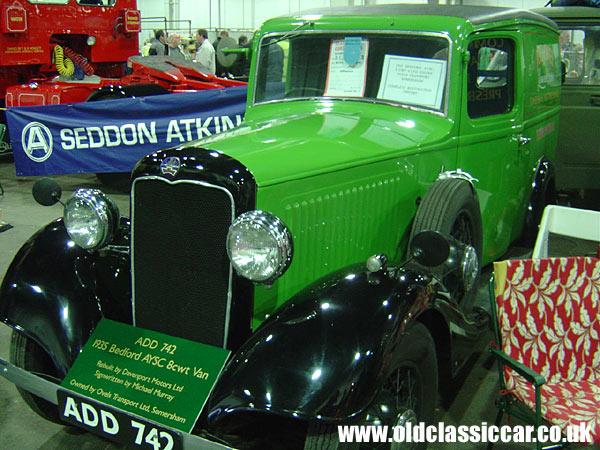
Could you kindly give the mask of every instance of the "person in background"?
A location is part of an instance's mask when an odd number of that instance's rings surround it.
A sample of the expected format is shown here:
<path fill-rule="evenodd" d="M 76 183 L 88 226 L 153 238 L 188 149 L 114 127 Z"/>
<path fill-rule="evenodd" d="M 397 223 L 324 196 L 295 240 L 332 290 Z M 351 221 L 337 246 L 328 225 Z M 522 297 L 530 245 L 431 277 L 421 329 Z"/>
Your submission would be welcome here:
<path fill-rule="evenodd" d="M 576 46 L 571 42 L 571 38 L 570 31 L 568 30 L 563 30 L 560 34 L 559 39 L 561 52 L 569 51 L 573 51 L 576 50 Z"/>
<path fill-rule="evenodd" d="M 267 59 L 268 63 L 267 67 L 266 82 L 281 82 L 283 77 L 283 68 L 284 52 L 282 47 L 278 43 L 274 43 L 269 45 L 269 49 Z"/>
<path fill-rule="evenodd" d="M 575 30 L 562 30 L 559 36 L 561 60 L 565 65 L 565 69 L 567 73 L 567 78 L 578 78 L 582 76 L 584 71 L 584 52 L 583 43 L 576 43 L 571 40 L 575 37 Z M 588 59 L 588 53 L 586 53 L 586 72 L 590 69 L 592 69 L 593 64 L 588 64 L 592 62 L 592 60 Z"/>
<path fill-rule="evenodd" d="M 240 53 L 237 58 L 231 69 L 233 75 L 237 77 L 245 77 L 249 76 L 250 66 L 250 61 L 247 57 L 245 53 Z M 239 48 L 249 48 L 248 38 L 244 35 L 241 35 L 238 39 L 238 44 Z"/>
<path fill-rule="evenodd" d="M 204 70 L 209 73 L 215 74 L 216 70 L 215 61 L 215 49 L 209 41 L 207 37 L 208 34 L 206 29 L 198 29 L 196 34 L 197 48 L 196 54 L 194 60 L 202 66 L 202 70 Z"/>
<path fill-rule="evenodd" d="M 228 31 L 224 30 L 222 30 L 218 35 L 214 42 L 212 44 L 215 49 L 217 48 L 218 44 L 222 38 L 229 37 L 229 35 Z"/>
<path fill-rule="evenodd" d="M 229 37 L 229 35 L 228 31 L 224 30 L 222 30 L 218 35 L 217 39 L 212 43 L 214 49 L 217 50 L 219 42 L 221 41 L 221 39 Z M 217 76 L 225 76 L 227 69 L 221 65 L 218 59 L 216 59 L 216 72 Z"/>
<path fill-rule="evenodd" d="M 238 39 L 238 44 L 240 48 L 247 48 L 248 46 L 248 40 L 246 36 L 245 35 L 241 35 Z"/>
<path fill-rule="evenodd" d="M 153 55 L 163 56 L 167 54 L 166 47 L 166 38 L 165 31 L 161 29 L 155 31 L 155 38 L 151 42 L 150 48 L 148 54 Z"/>
<path fill-rule="evenodd" d="M 150 39 L 149 39 L 145 41 L 144 44 L 140 50 L 141 57 L 142 56 L 149 56 L 149 52 L 151 45 L 152 40 Z"/>
<path fill-rule="evenodd" d="M 180 35 L 174 33 L 170 33 L 167 39 L 167 43 L 168 47 L 167 48 L 168 52 L 167 55 L 175 61 L 184 61 L 185 57 L 179 46 L 181 39 Z"/>

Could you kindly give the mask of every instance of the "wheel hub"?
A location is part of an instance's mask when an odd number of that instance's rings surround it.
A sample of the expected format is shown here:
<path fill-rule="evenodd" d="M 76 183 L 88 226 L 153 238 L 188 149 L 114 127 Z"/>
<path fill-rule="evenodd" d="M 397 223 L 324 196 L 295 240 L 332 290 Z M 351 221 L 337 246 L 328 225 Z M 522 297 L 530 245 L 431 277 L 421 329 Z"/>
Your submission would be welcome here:
<path fill-rule="evenodd" d="M 412 409 L 408 408 L 399 412 L 395 422 L 394 427 L 401 427 L 406 428 L 409 423 L 414 427 L 418 424 L 417 413 Z M 398 450 L 411 449 L 416 445 L 414 443 L 402 442 L 392 442 L 389 450 Z"/>
<path fill-rule="evenodd" d="M 410 422 L 413 426 L 417 424 L 417 416 L 414 410 L 410 409 L 407 409 L 398 414 L 395 425 L 393 426 L 403 426 L 405 427 Z"/>

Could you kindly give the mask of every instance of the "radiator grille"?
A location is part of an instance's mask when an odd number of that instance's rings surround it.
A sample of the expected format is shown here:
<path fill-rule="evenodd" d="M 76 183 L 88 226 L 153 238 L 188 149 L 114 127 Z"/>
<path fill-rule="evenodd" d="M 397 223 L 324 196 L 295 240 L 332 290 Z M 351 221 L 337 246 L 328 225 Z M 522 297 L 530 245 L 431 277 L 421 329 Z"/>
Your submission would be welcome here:
<path fill-rule="evenodd" d="M 233 199 L 225 189 L 197 182 L 167 182 L 161 178 L 137 178 L 132 189 L 132 264 L 135 325 L 174 336 L 221 347 L 225 347 L 230 303 L 231 269 L 225 246 L 227 232 L 233 218 Z"/>

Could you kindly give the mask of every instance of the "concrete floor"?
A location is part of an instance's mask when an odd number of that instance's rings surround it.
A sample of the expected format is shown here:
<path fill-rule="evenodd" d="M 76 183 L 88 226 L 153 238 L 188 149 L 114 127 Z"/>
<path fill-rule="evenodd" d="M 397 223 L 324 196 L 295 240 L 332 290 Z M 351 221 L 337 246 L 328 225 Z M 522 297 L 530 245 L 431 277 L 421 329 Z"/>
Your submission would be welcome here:
<path fill-rule="evenodd" d="M 46 422 L 30 411 L 18 394 L 15 386 L 0 377 L 0 450 L 9 449 L 32 450 L 36 449 L 55 450 L 93 450 L 122 448 L 87 433 Z M 0 233 L 0 277 L 4 274 L 14 255 L 23 243 L 39 228 L 62 214 L 62 208 L 58 205 L 51 207 L 43 207 L 36 204 L 31 195 L 31 188 L 36 178 L 15 177 L 13 164 L 9 159 L 0 160 L 0 183 L 6 192 L 0 199 L 1 221 L 13 225 L 11 229 Z M 475 356 L 454 384 L 453 395 L 446 405 L 440 406 L 437 412 L 439 420 L 447 424 L 462 425 L 493 423 L 496 413 L 494 402 L 497 390 L 497 372 L 494 364 L 485 351 Z M 100 185 L 95 176 L 89 174 L 54 177 L 62 186 L 64 200 L 78 187 L 98 187 L 109 193 L 117 203 L 123 215 L 129 215 L 128 196 Z M 10 328 L 0 323 L 0 357 L 9 358 Z M 484 444 L 430 444 L 428 448 L 433 450 L 476 449 L 485 448 Z M 518 444 L 504 445 L 496 444 L 493 449 L 501 450 L 533 448 L 531 445 Z M 488 296 L 484 287 L 480 295 Z M 528 251 L 517 248 L 517 252 Z"/>

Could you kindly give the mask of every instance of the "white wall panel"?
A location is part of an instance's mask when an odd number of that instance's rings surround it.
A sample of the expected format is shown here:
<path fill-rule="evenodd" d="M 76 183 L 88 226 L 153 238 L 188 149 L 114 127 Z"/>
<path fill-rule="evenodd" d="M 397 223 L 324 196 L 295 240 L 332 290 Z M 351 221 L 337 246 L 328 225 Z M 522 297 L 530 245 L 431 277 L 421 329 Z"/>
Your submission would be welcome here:
<path fill-rule="evenodd" d="M 192 21 L 192 29 L 193 31 L 199 28 L 204 28 L 208 29 L 214 27 L 210 14 L 212 6 L 208 0 L 180 0 L 180 19 L 188 19 Z M 145 0 L 150 2 L 157 0 Z M 142 10 L 142 16 L 144 15 Z"/>
<path fill-rule="evenodd" d="M 372 4 L 397 3 L 399 0 L 179 0 L 179 19 L 191 20 L 193 30 L 200 28 L 208 28 L 210 33 L 209 38 L 213 41 L 215 34 L 213 29 L 220 28 L 238 30 L 252 30 L 259 27 L 261 23 L 270 18 L 296 11 L 321 7 Z M 528 9 L 532 8 L 543 7 L 548 0 L 439 0 L 440 5 L 448 3 L 470 5 L 482 5 L 516 7 Z M 169 19 L 177 19 L 177 17 L 169 17 L 169 5 L 177 2 L 177 0 L 138 0 L 138 6 L 142 13 L 142 17 L 160 16 Z M 144 25 L 143 39 L 152 33 L 145 28 L 160 28 L 160 23 Z M 406 3 L 427 3 L 427 0 L 402 0 Z M 240 33 L 233 31 L 232 36 L 237 37 Z"/>
<path fill-rule="evenodd" d="M 276 1 L 272 0 L 255 0 L 256 9 L 255 14 L 255 19 L 256 21 L 253 27 L 258 27 L 261 23 L 270 18 L 286 14 L 290 12 L 289 7 L 289 2 L 285 0 L 280 0 Z"/>
<path fill-rule="evenodd" d="M 161 18 L 162 17 L 166 18 L 168 13 L 168 3 L 164 0 L 138 0 L 138 8 L 141 10 L 142 16 L 146 18 L 155 17 Z M 140 36 L 140 41 L 142 42 L 149 38 L 153 37 L 153 29 L 164 28 L 164 22 L 161 23 L 159 19 L 155 22 L 144 21 L 142 24 L 142 32 Z"/>
<path fill-rule="evenodd" d="M 298 9 L 294 9 L 291 11 L 296 11 L 323 7 L 327 7 L 331 6 L 331 0 L 297 0 L 298 5 Z M 345 2 L 341 2 L 341 6 L 347 5 L 348 1 L 346 0 Z"/>

